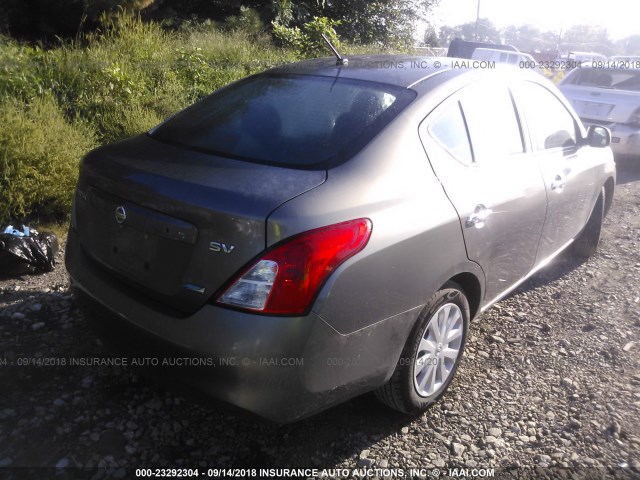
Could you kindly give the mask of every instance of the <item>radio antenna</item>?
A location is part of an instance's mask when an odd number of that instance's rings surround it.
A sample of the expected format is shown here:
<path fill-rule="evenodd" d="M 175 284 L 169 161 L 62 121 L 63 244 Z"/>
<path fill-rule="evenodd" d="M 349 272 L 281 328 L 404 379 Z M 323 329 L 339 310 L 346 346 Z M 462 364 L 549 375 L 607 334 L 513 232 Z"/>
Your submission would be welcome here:
<path fill-rule="evenodd" d="M 321 33 L 322 37 L 337 59 L 336 65 L 341 66 L 347 66 L 349 62 L 347 58 L 342 57 L 338 51 L 328 38 L 324 33 Z"/>

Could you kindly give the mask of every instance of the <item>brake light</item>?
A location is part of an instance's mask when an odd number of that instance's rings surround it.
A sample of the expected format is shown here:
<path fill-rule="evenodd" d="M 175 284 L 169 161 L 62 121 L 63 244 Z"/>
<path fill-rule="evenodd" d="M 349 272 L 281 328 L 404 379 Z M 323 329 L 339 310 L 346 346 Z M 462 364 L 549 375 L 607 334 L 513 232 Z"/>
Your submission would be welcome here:
<path fill-rule="evenodd" d="M 267 251 L 259 258 L 243 269 L 215 299 L 216 304 L 272 315 L 302 315 L 307 313 L 321 287 L 327 279 L 341 264 L 364 248 L 370 238 L 372 227 L 371 221 L 367 219 L 358 219 L 305 232 L 282 242 Z"/>

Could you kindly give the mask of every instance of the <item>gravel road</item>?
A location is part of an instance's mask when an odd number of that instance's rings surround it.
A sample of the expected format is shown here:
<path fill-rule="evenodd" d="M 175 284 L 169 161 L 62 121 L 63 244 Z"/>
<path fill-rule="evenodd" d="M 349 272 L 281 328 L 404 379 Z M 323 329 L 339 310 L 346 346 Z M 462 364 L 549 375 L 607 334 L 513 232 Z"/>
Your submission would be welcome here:
<path fill-rule="evenodd" d="M 63 265 L 50 274 L 0 281 L 0 477 L 70 478 L 134 478 L 136 467 L 212 468 L 227 467 L 252 468 L 425 468 L 495 468 L 496 477 L 510 471 L 530 477 L 572 475 L 576 478 L 640 478 L 640 167 L 622 166 L 614 203 L 604 229 L 600 253 L 585 263 L 563 257 L 472 323 L 467 351 L 458 375 L 445 398 L 422 416 L 410 419 L 380 406 L 371 395 L 362 396 L 295 425 L 276 426 L 216 402 L 193 397 L 175 388 L 164 387 L 132 367 L 18 365 L 24 358 L 61 359 L 109 355 L 76 309 Z"/>

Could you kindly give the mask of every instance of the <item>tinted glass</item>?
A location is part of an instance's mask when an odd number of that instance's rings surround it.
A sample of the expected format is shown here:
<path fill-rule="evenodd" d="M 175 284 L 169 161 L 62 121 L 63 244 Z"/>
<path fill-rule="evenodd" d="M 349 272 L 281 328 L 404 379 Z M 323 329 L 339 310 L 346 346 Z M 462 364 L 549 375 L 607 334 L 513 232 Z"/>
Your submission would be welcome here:
<path fill-rule="evenodd" d="M 521 132 L 510 93 L 506 86 L 502 84 L 482 84 L 468 88 L 464 93 L 461 102 L 463 111 L 469 132 L 475 162 L 484 162 L 523 152 L 524 150 Z"/>
<path fill-rule="evenodd" d="M 634 70 L 598 69 L 591 68 L 578 70 L 568 79 L 567 83 L 582 86 L 599 87 L 612 89 L 636 91 L 640 91 L 640 71 Z"/>
<path fill-rule="evenodd" d="M 431 136 L 445 149 L 455 158 L 461 162 L 469 164 L 473 162 L 466 126 L 461 111 L 459 102 L 450 102 L 443 106 L 429 125 L 428 130 Z"/>
<path fill-rule="evenodd" d="M 156 138 L 220 155 L 260 162 L 297 167 L 325 167 L 329 162 L 343 160 L 354 154 L 369 141 L 415 97 L 414 91 L 380 84 L 314 76 L 272 76 L 262 75 L 247 79 L 215 93 L 162 124 L 150 133 Z"/>
<path fill-rule="evenodd" d="M 577 146 L 576 124 L 573 117 L 556 96 L 542 86 L 528 82 L 519 82 L 514 89 L 520 108 L 526 117 L 534 146 L 539 150 L 558 148 L 571 148 Z"/>

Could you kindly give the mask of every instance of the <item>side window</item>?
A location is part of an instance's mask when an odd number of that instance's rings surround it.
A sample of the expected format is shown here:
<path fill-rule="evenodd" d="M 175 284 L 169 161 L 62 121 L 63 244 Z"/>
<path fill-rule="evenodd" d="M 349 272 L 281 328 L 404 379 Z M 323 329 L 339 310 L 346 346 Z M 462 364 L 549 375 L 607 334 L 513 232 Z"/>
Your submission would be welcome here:
<path fill-rule="evenodd" d="M 465 164 L 471 164 L 473 160 L 465 123 L 459 104 L 456 100 L 455 102 L 448 102 L 439 108 L 435 113 L 435 117 L 427 125 L 428 134 L 442 147 L 450 154 L 459 161 Z M 420 134 L 424 135 L 423 129 L 425 124 L 420 127 Z"/>
<path fill-rule="evenodd" d="M 474 161 L 480 163 L 501 159 L 507 156 L 524 152 L 523 140 L 520 126 L 509 90 L 505 84 L 484 83 L 479 85 L 467 88 L 463 93 L 461 104 L 468 129 L 472 148 Z"/>
<path fill-rule="evenodd" d="M 508 57 L 509 56 L 505 53 L 500 53 L 500 62 L 506 62 Z"/>
<path fill-rule="evenodd" d="M 520 109 L 526 117 L 534 147 L 538 150 L 544 150 L 556 148 L 574 148 L 577 144 L 577 137 L 576 124 L 574 118 L 556 96 L 541 85 L 529 82 L 520 82 L 514 86 L 514 92 Z"/>

